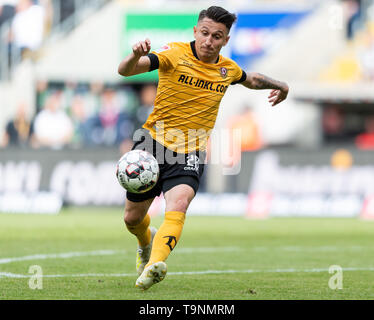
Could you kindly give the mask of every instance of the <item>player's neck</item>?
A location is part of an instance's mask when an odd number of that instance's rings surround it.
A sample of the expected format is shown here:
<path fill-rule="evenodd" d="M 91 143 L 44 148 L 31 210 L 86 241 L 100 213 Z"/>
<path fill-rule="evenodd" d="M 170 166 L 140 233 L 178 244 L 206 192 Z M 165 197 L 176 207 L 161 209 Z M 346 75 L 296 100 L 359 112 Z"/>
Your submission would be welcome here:
<path fill-rule="evenodd" d="M 219 55 L 213 58 L 205 58 L 198 54 L 199 58 L 199 60 L 205 63 L 212 64 L 213 64 L 217 63 L 219 59 Z"/>
<path fill-rule="evenodd" d="M 194 55 L 197 59 L 205 63 L 212 64 L 218 63 L 219 61 L 219 53 L 217 56 L 213 57 L 205 57 L 201 54 L 199 53 L 197 47 L 196 49 L 195 41 L 191 42 L 191 48 Z"/>

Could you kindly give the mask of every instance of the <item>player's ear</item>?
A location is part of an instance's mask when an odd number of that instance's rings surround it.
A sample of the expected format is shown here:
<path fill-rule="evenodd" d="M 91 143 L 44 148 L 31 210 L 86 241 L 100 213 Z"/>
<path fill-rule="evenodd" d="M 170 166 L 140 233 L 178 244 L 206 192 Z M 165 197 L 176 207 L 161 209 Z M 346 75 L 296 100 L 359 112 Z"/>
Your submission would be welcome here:
<path fill-rule="evenodd" d="M 225 46 L 226 46 L 230 38 L 230 37 L 231 36 L 227 35 L 224 45 Z"/>
<path fill-rule="evenodd" d="M 195 39 L 196 39 L 197 29 L 196 25 L 195 27 L 194 25 L 193 30 Z"/>

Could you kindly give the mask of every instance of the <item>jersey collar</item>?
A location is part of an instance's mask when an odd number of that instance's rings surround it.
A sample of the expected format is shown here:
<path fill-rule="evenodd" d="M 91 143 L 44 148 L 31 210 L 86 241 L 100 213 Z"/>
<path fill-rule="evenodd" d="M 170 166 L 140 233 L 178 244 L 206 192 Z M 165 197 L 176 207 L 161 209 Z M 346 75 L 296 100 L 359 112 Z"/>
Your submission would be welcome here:
<path fill-rule="evenodd" d="M 191 41 L 193 42 L 190 42 L 191 49 L 193 53 L 193 54 L 197 60 L 200 60 L 197 54 L 196 50 L 196 46 L 195 41 Z M 219 61 L 219 57 L 220 59 L 219 55 L 215 63 L 218 63 Z"/>

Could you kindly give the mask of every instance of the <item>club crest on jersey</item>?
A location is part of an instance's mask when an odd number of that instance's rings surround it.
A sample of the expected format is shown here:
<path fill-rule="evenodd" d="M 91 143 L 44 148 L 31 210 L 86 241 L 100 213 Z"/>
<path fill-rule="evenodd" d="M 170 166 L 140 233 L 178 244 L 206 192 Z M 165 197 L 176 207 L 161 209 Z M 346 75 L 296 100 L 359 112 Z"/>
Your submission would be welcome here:
<path fill-rule="evenodd" d="M 159 53 L 170 49 L 170 46 L 166 45 L 163 46 L 157 50 L 156 49 L 156 53 Z"/>
<path fill-rule="evenodd" d="M 224 77 L 224 80 L 227 76 L 228 70 L 226 68 L 222 67 L 221 69 L 220 67 L 220 73 L 223 79 Z"/>

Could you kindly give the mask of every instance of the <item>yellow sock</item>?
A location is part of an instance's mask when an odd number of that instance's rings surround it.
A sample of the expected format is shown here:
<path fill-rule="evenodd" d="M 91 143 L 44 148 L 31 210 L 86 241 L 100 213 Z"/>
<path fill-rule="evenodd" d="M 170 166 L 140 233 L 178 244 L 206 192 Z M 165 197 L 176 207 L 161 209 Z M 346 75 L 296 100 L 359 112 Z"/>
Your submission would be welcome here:
<path fill-rule="evenodd" d="M 163 223 L 157 232 L 153 240 L 153 245 L 150 259 L 146 267 L 156 262 L 165 261 L 180 239 L 185 219 L 185 213 L 176 211 L 174 212 L 165 212 L 165 218 Z"/>
<path fill-rule="evenodd" d="M 147 214 L 144 219 L 139 225 L 135 226 L 131 226 L 126 224 L 127 229 L 133 234 L 137 237 L 140 246 L 143 247 L 147 246 L 151 241 L 151 231 L 149 227 L 150 223 L 151 220 L 149 215 Z"/>

